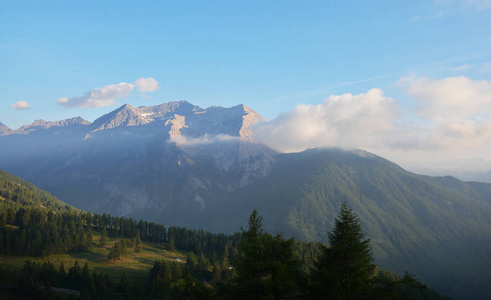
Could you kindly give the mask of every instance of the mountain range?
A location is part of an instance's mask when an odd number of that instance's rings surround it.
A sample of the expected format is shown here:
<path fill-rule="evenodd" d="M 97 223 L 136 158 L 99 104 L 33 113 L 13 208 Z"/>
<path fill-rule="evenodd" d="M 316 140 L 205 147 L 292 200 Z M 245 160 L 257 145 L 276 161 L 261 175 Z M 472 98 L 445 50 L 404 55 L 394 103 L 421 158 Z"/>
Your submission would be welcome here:
<path fill-rule="evenodd" d="M 140 218 L 171 225 L 180 225 L 219 232 L 232 233 L 238 231 L 254 208 L 264 217 L 264 228 L 271 232 L 278 231 L 298 239 L 327 241 L 327 233 L 332 227 L 341 203 L 346 201 L 359 214 L 364 230 L 371 239 L 377 264 L 401 272 L 407 269 L 441 291 L 457 297 L 485 298 L 490 294 L 491 274 L 491 184 L 463 182 L 452 177 L 431 177 L 413 174 L 374 154 L 362 150 L 312 149 L 298 153 L 279 153 L 254 141 L 253 124 L 261 120 L 261 116 L 246 106 L 200 108 L 183 100 L 155 106 L 136 107 L 124 105 L 90 123 L 80 117 L 54 122 L 40 120 L 16 130 L 0 125 L 0 169 L 24 178 L 78 208 L 89 211 Z"/>

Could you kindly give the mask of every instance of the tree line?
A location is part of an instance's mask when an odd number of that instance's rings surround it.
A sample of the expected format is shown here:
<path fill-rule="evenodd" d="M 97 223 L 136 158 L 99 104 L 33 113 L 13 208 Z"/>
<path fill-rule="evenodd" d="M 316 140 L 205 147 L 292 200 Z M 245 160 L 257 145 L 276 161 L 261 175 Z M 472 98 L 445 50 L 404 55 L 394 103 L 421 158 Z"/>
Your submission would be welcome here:
<path fill-rule="evenodd" d="M 79 291 L 82 299 L 111 299 L 115 298 L 136 299 L 309 299 L 446 299 L 419 282 L 413 275 L 405 274 L 401 277 L 386 271 L 381 271 L 374 265 L 370 241 L 364 235 L 359 219 L 347 204 L 343 204 L 332 231 L 329 235 L 329 245 L 298 243 L 292 238 L 286 239 L 279 233 L 271 234 L 263 230 L 262 219 L 254 210 L 249 219 L 247 228 L 232 236 L 208 233 L 201 230 L 191 230 L 172 226 L 167 229 L 160 225 L 105 215 L 72 212 L 43 214 L 40 210 L 20 209 L 8 212 L 0 227 L 2 232 L 14 236 L 32 230 L 41 230 L 41 242 L 61 241 L 60 245 L 68 241 L 72 241 L 72 247 L 91 247 L 91 231 L 99 231 L 104 236 L 105 232 L 114 236 L 133 237 L 133 251 L 137 252 L 137 240 L 142 239 L 164 243 L 167 248 L 178 247 L 187 252 L 186 262 L 156 261 L 149 273 L 145 284 L 130 283 L 124 273 L 118 283 L 103 274 L 90 273 L 88 264 L 81 268 L 76 264 L 65 274 L 63 264 L 57 272 L 50 263 L 37 264 L 27 261 L 20 275 L 14 284 L 25 292 L 49 294 L 53 286 L 70 288 Z M 112 247 L 110 255 L 124 255 L 127 250 L 124 241 L 120 240 Z M 29 246 L 16 238 L 8 241 L 18 241 L 14 248 L 29 251 Z M 58 244 L 54 243 L 54 251 L 69 252 L 72 248 L 57 248 Z M 4 239 L 3 252 L 12 250 L 7 246 Z M 316 252 L 311 259 L 302 260 L 312 252 Z M 44 236 L 50 232 L 51 237 Z"/>

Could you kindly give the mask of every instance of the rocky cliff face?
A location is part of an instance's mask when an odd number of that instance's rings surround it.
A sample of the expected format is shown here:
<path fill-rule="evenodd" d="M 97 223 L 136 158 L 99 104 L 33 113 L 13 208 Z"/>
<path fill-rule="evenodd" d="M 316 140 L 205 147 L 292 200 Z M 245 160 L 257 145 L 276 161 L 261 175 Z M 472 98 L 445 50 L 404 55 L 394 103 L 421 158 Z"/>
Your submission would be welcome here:
<path fill-rule="evenodd" d="M 184 101 L 179 101 L 153 106 L 134 107 L 130 105 L 124 105 L 90 123 L 80 118 L 76 118 L 53 122 L 38 120 L 32 124 L 13 131 L 0 132 L 0 145 L 4 150 L 0 155 L 0 168 L 21 176 L 46 189 L 68 202 L 82 209 L 119 215 L 138 215 L 150 220 L 168 209 L 174 211 L 176 216 L 181 212 L 192 211 L 202 214 L 225 201 L 229 193 L 265 177 L 272 170 L 276 153 L 263 145 L 254 143 L 250 130 L 251 125 L 262 118 L 251 109 L 244 105 L 227 108 L 219 107 L 201 108 Z"/>

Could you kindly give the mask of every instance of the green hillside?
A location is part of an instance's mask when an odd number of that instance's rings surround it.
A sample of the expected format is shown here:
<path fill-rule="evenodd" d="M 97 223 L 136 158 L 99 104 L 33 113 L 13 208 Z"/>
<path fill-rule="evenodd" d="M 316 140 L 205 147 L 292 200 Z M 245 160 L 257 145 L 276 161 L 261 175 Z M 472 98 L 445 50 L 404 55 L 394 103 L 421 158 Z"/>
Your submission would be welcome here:
<path fill-rule="evenodd" d="M 235 299 L 239 297 L 250 299 L 255 295 L 261 298 L 273 298 L 310 297 L 316 293 L 325 294 L 313 284 L 315 276 L 310 269 L 323 253 L 329 253 L 330 248 L 319 244 L 286 239 L 280 234 L 272 235 L 262 229 L 262 218 L 253 214 L 256 224 L 253 229 L 250 220 L 247 230 L 230 236 L 172 226 L 166 229 L 164 225 L 129 218 L 92 214 L 60 206 L 61 202 L 21 180 L 7 174 L 3 190 L 5 205 L 0 207 L 0 297 L 7 299 L 27 298 L 66 299 L 80 295 L 82 299 L 123 299 L 134 298 L 147 299 L 170 298 L 195 299 Z M 356 291 L 362 295 L 385 299 L 402 296 L 417 299 L 448 299 L 422 285 L 410 275 L 399 277 L 393 273 L 373 268 L 369 241 L 365 241 L 367 263 L 371 266 L 366 278 L 358 282 L 363 288 Z M 363 235 L 361 226 L 355 225 L 360 243 Z M 357 219 L 357 215 L 345 206 L 345 212 Z M 343 290 L 343 283 L 332 282 L 338 289 Z M 47 207 L 56 207 L 57 211 Z"/>
<path fill-rule="evenodd" d="M 298 239 L 326 241 L 328 231 L 332 229 L 334 218 L 342 202 L 346 201 L 358 212 L 364 228 L 371 239 L 377 264 L 398 272 L 408 269 L 420 276 L 431 285 L 456 297 L 466 297 L 473 296 L 485 298 L 491 294 L 491 259 L 489 255 L 491 247 L 491 184 L 466 183 L 450 177 L 438 178 L 417 175 L 406 171 L 390 162 L 365 151 L 311 150 L 300 153 L 280 155 L 273 173 L 264 180 L 238 191 L 230 197 L 230 201 L 215 218 L 215 229 L 225 225 L 229 228 L 237 228 L 239 220 L 244 220 L 246 214 L 254 208 L 267 217 L 265 227 L 271 231 L 279 231 L 288 236 L 294 236 Z"/>
<path fill-rule="evenodd" d="M 0 209 L 25 207 L 36 208 L 43 208 L 59 212 L 71 210 L 76 210 L 75 208 L 59 200 L 49 193 L 38 188 L 34 185 L 16 176 L 0 170 Z"/>

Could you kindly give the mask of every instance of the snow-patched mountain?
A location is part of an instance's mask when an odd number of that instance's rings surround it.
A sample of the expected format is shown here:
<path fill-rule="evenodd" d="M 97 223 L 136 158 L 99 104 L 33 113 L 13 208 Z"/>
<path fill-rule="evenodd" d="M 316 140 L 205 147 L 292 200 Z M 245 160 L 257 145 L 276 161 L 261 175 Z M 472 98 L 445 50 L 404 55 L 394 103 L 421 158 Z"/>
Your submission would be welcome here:
<path fill-rule="evenodd" d="M 251 138 L 250 126 L 256 121 L 263 118 L 251 109 L 244 105 L 239 105 L 229 108 L 218 107 L 214 106 L 206 109 L 191 104 L 185 101 L 179 101 L 166 103 L 160 105 L 135 107 L 127 104 L 95 120 L 91 125 L 91 130 L 86 138 L 92 137 L 98 132 L 110 129 L 120 129 L 126 132 L 140 130 L 142 128 L 134 129 L 146 125 L 149 125 L 144 127 L 154 131 L 163 128 L 174 138 L 180 135 L 183 135 L 189 138 L 199 138 L 207 135 L 208 137 L 212 136 L 223 135 L 238 137 L 246 140 Z"/>
<path fill-rule="evenodd" d="M 136 214 L 146 210 L 154 216 L 169 208 L 176 210 L 194 210 L 202 214 L 211 206 L 219 205 L 231 191 L 246 186 L 267 175 L 273 167 L 275 152 L 267 147 L 253 142 L 250 126 L 262 117 L 244 104 L 229 108 L 219 107 L 200 108 L 185 101 L 176 101 L 153 106 L 134 107 L 126 104 L 90 123 L 80 118 L 76 118 L 54 122 L 38 120 L 32 124 L 13 131 L 8 131 L 0 137 L 0 168 L 29 180 L 82 209 L 121 215 Z"/>

